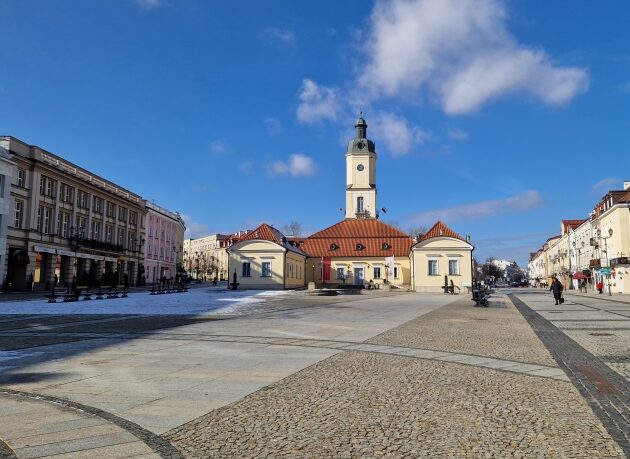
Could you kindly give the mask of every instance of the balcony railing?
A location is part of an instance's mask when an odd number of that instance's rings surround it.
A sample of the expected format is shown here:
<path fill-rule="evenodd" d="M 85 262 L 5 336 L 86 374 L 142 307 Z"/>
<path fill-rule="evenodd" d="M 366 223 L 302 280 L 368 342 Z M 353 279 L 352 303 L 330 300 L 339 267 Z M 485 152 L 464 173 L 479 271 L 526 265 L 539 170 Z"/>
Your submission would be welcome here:
<path fill-rule="evenodd" d="M 77 247 L 94 249 L 117 253 L 123 253 L 125 250 L 122 245 L 114 244 L 93 239 L 81 238 L 72 238 L 74 243 Z"/>

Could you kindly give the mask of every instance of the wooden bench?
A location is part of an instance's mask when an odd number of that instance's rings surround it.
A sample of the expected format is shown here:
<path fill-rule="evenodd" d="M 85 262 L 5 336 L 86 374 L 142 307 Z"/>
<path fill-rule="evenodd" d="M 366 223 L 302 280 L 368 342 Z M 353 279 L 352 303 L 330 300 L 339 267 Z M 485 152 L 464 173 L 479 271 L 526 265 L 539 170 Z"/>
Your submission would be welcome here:
<path fill-rule="evenodd" d="M 490 296 L 490 290 L 481 288 L 483 289 L 473 289 L 472 300 L 476 302 L 475 306 L 480 306 L 487 307 Z"/>

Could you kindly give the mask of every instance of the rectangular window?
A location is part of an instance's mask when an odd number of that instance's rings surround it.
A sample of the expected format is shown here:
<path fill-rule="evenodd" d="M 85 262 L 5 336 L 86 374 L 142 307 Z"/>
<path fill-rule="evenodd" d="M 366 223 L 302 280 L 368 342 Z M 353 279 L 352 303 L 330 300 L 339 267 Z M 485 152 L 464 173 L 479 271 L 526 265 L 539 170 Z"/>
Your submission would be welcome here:
<path fill-rule="evenodd" d="M 137 224 L 137 212 L 132 211 L 131 210 L 129 214 L 130 224 L 135 225 Z"/>
<path fill-rule="evenodd" d="M 364 211 L 364 198 L 362 197 L 357 197 L 357 213 L 360 213 Z"/>
<path fill-rule="evenodd" d="M 45 182 L 46 180 L 44 176 L 41 176 L 40 179 L 40 195 L 44 195 L 45 186 Z"/>
<path fill-rule="evenodd" d="M 123 246 L 124 246 L 125 238 L 125 230 L 122 228 L 118 228 L 118 245 Z"/>
<path fill-rule="evenodd" d="M 100 222 L 92 220 L 92 239 L 97 241 L 100 240 L 101 224 Z"/>
<path fill-rule="evenodd" d="M 52 196 L 53 194 L 53 182 L 51 179 L 47 179 L 46 182 L 46 196 Z"/>
<path fill-rule="evenodd" d="M 459 275 L 459 264 L 458 260 L 449 260 L 448 263 L 449 271 L 449 275 Z"/>
<path fill-rule="evenodd" d="M 394 278 L 397 279 L 399 278 L 399 269 L 396 265 L 394 268 Z"/>
<path fill-rule="evenodd" d="M 115 206 L 113 203 L 109 202 L 107 202 L 107 216 L 113 218 L 115 217 Z"/>
<path fill-rule="evenodd" d="M 105 226 L 106 230 L 106 238 L 105 242 L 110 243 L 112 243 L 113 228 L 111 225 L 107 225 Z"/>
<path fill-rule="evenodd" d="M 43 231 L 44 234 L 49 234 L 50 228 L 51 213 L 51 209 L 45 206 L 44 210 Z"/>
<path fill-rule="evenodd" d="M 95 213 L 102 214 L 103 212 L 103 199 L 95 196 L 93 196 L 93 209 Z"/>
<path fill-rule="evenodd" d="M 16 228 L 21 228 L 22 224 L 23 205 L 23 201 L 15 201 L 14 216 L 14 225 L 12 225 Z"/>
<path fill-rule="evenodd" d="M 373 277 L 376 279 L 380 279 L 381 277 L 381 268 L 377 266 L 375 266 L 374 269 L 374 273 Z"/>
<path fill-rule="evenodd" d="M 251 264 L 248 262 L 243 262 L 242 265 L 242 277 L 250 277 L 251 275 Z"/>
<path fill-rule="evenodd" d="M 70 214 L 64 213 L 62 217 L 62 237 L 68 237 L 69 233 L 68 234 L 70 222 Z"/>
<path fill-rule="evenodd" d="M 262 262 L 262 277 L 271 277 L 271 262 Z"/>
<path fill-rule="evenodd" d="M 438 266 L 438 260 L 428 260 L 428 275 L 439 275 Z"/>
<path fill-rule="evenodd" d="M 20 187 L 25 187 L 25 179 L 26 171 L 22 169 L 18 169 L 17 172 L 17 186 Z"/>
<path fill-rule="evenodd" d="M 344 278 L 344 268 L 342 267 L 337 267 L 336 270 L 336 279 L 341 280 L 345 279 Z"/>
<path fill-rule="evenodd" d="M 4 198 L 4 185 L 6 178 L 4 175 L 0 175 L 0 198 Z"/>
<path fill-rule="evenodd" d="M 85 209 L 89 209 L 89 207 L 90 195 L 87 193 L 83 191 L 79 191 L 78 194 L 78 206 L 81 208 Z"/>
<path fill-rule="evenodd" d="M 37 213 L 36 228 L 39 231 L 41 231 L 42 217 L 43 212 L 43 208 L 41 205 L 38 209 Z"/>
<path fill-rule="evenodd" d="M 81 238 L 85 237 L 85 233 L 90 230 L 87 226 L 87 217 L 77 216 L 76 222 L 77 224 L 77 231 L 80 238 Z"/>
<path fill-rule="evenodd" d="M 126 222 L 127 218 L 127 209 L 119 206 L 118 219 L 120 221 Z"/>

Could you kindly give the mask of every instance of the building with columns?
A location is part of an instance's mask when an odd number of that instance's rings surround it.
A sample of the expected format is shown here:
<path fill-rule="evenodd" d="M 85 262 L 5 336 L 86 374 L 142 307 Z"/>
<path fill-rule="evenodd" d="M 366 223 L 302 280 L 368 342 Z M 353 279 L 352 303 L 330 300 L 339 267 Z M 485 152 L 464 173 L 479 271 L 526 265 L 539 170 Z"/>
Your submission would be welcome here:
<path fill-rule="evenodd" d="M 138 270 L 144 259 L 140 246 L 145 236 L 145 200 L 140 196 L 37 146 L 31 145 L 13 137 L 4 136 L 0 138 L 0 146 L 6 149 L 16 168 L 11 184 L 10 198 L 11 214 L 6 235 L 7 255 L 2 261 L 6 274 L 5 289 L 22 290 L 49 290 L 55 282 L 62 285 L 135 284 L 138 278 Z"/>
<path fill-rule="evenodd" d="M 345 219 L 302 240 L 286 237 L 278 230 L 265 223 L 228 249 L 230 277 L 236 274 L 242 288 L 291 288 L 300 287 L 312 282 L 319 286 L 345 286 L 385 288 L 395 287 L 427 292 L 440 292 L 446 282 L 456 293 L 465 292 L 472 284 L 471 261 L 473 246 L 440 221 L 417 244 L 410 236 L 399 229 L 378 220 L 376 173 L 376 144 L 367 137 L 367 123 L 361 115 L 355 125 L 356 135 L 348 144 L 346 154 Z"/>
<path fill-rule="evenodd" d="M 144 270 L 142 281 L 150 283 L 158 282 L 163 278 L 169 279 L 177 277 L 178 261 L 181 267 L 181 258 L 184 248 L 184 240 L 185 224 L 179 213 L 170 211 L 150 202 L 146 202 L 146 239 L 143 246 L 144 254 Z"/>

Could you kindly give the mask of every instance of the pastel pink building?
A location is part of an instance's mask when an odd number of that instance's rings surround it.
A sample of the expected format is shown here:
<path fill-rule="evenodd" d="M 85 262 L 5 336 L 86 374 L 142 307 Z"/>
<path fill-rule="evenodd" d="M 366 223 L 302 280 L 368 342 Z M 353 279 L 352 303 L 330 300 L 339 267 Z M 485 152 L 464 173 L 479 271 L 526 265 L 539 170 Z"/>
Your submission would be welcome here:
<path fill-rule="evenodd" d="M 179 213 L 169 211 L 152 203 L 146 202 L 146 240 L 144 246 L 145 270 L 144 274 L 146 283 L 158 282 L 163 278 L 176 280 L 178 262 L 181 262 L 181 255 L 183 248 L 183 238 L 185 230 L 185 225 Z"/>

